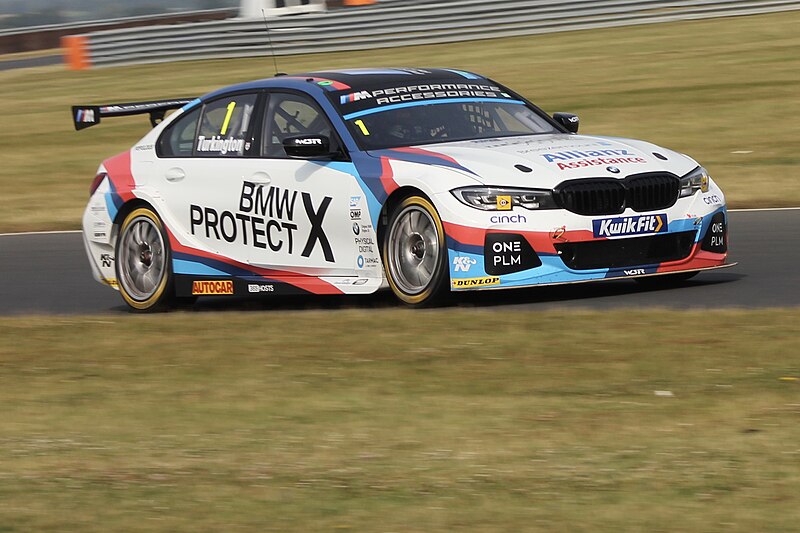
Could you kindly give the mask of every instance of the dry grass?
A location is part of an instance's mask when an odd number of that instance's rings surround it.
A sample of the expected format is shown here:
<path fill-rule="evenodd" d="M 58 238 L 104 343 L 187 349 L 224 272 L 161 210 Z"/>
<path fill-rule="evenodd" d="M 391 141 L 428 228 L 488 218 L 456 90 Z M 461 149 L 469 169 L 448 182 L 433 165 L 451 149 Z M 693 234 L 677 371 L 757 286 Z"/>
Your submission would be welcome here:
<path fill-rule="evenodd" d="M 707 166 L 726 191 L 731 205 L 741 207 L 800 205 L 800 190 L 796 186 L 800 132 L 800 98 L 799 12 L 566 33 L 467 43 L 280 58 L 280 69 L 289 72 L 335 67 L 382 65 L 436 65 L 480 71 L 519 90 L 549 111 L 577 111 L 582 117 L 584 132 L 643 138 L 691 154 Z M 100 161 L 131 146 L 148 128 L 146 117 L 110 120 L 103 126 L 79 133 L 72 131 L 68 106 L 77 103 L 102 103 L 179 96 L 196 96 L 223 85 L 271 75 L 272 62 L 265 58 L 196 62 L 103 69 L 78 73 L 50 67 L 0 72 L 0 115 L 5 125 L 0 134 L 4 162 L 0 170 L 0 231 L 78 228 L 88 186 Z"/>
<path fill-rule="evenodd" d="M 4 531 L 512 531 L 791 531 L 800 520 L 800 356 L 797 343 L 800 313 L 796 310 L 680 312 L 669 311 L 559 312 L 479 311 L 425 312 L 394 311 L 175 313 L 161 317 L 0 318 L 0 529 Z"/>

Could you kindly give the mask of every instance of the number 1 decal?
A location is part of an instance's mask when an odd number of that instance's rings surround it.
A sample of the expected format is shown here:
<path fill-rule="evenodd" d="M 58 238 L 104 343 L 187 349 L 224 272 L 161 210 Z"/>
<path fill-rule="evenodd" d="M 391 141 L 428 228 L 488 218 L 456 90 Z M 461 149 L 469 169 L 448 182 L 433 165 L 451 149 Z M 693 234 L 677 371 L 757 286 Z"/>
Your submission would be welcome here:
<path fill-rule="evenodd" d="M 220 132 L 221 136 L 226 134 L 233 111 L 236 105 L 236 101 L 233 101 L 228 104 L 227 109 L 227 113 L 223 122 Z"/>
<path fill-rule="evenodd" d="M 367 128 L 363 121 L 364 120 L 358 119 L 354 121 L 354 124 L 359 127 L 363 135 L 367 136 L 371 135 Z"/>

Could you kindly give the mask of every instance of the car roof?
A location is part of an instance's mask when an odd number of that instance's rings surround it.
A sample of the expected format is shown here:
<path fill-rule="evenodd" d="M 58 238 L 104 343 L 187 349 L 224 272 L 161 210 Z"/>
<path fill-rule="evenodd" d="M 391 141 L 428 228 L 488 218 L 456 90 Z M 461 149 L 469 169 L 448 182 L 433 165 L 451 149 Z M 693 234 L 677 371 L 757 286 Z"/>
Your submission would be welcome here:
<path fill-rule="evenodd" d="M 358 68 L 360 69 L 327 70 L 295 75 L 300 77 L 304 76 L 327 79 L 346 84 L 356 90 L 363 86 L 370 86 L 378 84 L 398 84 L 417 83 L 426 81 L 462 81 L 466 79 L 477 80 L 486 80 L 484 77 L 470 72 L 452 69 L 436 68 Z"/>
<path fill-rule="evenodd" d="M 359 90 L 377 85 L 390 84 L 404 85 L 431 82 L 442 82 L 489 81 L 485 77 L 471 72 L 453 69 L 437 68 L 408 68 L 389 67 L 385 68 L 366 68 L 325 70 L 288 75 L 284 74 L 279 74 L 273 77 L 238 84 L 226 87 L 205 95 L 202 99 L 206 100 L 215 96 L 233 91 L 239 91 L 270 88 L 297 87 L 298 83 L 311 82 L 315 84 L 329 82 L 333 82 L 332 90 L 345 89 Z"/>

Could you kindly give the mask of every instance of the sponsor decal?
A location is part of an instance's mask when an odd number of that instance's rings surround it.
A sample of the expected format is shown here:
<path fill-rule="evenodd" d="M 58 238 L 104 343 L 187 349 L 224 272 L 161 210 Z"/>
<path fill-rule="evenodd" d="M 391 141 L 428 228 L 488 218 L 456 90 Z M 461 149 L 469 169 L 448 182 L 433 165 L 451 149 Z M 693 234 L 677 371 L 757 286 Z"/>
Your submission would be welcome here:
<path fill-rule="evenodd" d="M 477 264 L 477 260 L 467 256 L 461 256 L 454 258 L 453 262 L 454 268 L 454 272 L 468 272 L 473 265 Z"/>
<path fill-rule="evenodd" d="M 356 235 L 358 235 L 361 233 L 361 229 L 359 224 L 356 222 L 354 222 L 352 226 L 353 233 Z"/>
<path fill-rule="evenodd" d="M 244 245 L 284 253 L 293 254 L 299 251 L 295 245 L 295 233 L 299 226 L 295 222 L 299 212 L 297 208 L 298 200 L 302 203 L 305 216 L 312 225 L 301 253 L 301 257 L 309 257 L 316 248 L 320 248 L 327 262 L 334 262 L 334 255 L 327 236 L 323 228 L 324 217 L 333 198 L 326 196 L 315 206 L 311 193 L 294 191 L 274 186 L 266 186 L 244 181 L 241 192 L 237 212 L 225 211 L 219 212 L 213 208 L 190 204 L 190 229 L 192 235 L 200 234 L 209 239 L 224 240 L 229 243 L 239 242 Z"/>
<path fill-rule="evenodd" d="M 351 208 L 356 208 L 360 205 L 361 197 L 362 196 L 352 196 L 350 197 L 349 206 Z"/>
<path fill-rule="evenodd" d="M 527 223 L 527 220 L 525 216 L 520 214 L 515 214 L 511 215 L 494 215 L 490 217 L 490 222 L 494 224 L 514 224 Z"/>
<path fill-rule="evenodd" d="M 722 199 L 717 195 L 713 194 L 711 195 L 705 196 L 704 195 L 703 200 L 706 205 L 721 205 L 722 203 Z"/>
<path fill-rule="evenodd" d="M 566 241 L 565 235 L 566 233 L 566 226 L 562 226 L 551 231 L 550 236 L 552 240 L 557 240 Z"/>
<path fill-rule="evenodd" d="M 498 195 L 496 198 L 496 209 L 502 211 L 507 210 L 511 210 L 513 206 L 511 196 L 505 195 Z"/>
<path fill-rule="evenodd" d="M 245 141 L 242 139 L 236 139 L 232 137 L 226 138 L 216 135 L 209 138 L 202 136 L 198 136 L 197 149 L 198 152 L 216 152 L 224 155 L 230 152 L 240 153 L 244 151 L 245 145 L 244 147 Z"/>
<path fill-rule="evenodd" d="M 425 100 L 431 100 L 447 98 L 501 98 L 514 99 L 511 95 L 502 91 L 498 86 L 484 84 L 466 83 L 439 83 L 435 84 L 423 84 L 402 86 L 371 90 L 363 90 L 341 95 L 339 99 L 341 105 L 351 104 L 361 102 L 380 106 L 389 104 Z"/>
<path fill-rule="evenodd" d="M 653 215 L 646 215 L 600 219 L 592 220 L 594 237 L 614 237 L 634 235 L 662 233 L 668 231 L 667 214 L 657 214 Z"/>
<path fill-rule="evenodd" d="M 606 168 L 607 171 L 614 174 L 619 174 L 621 171 L 618 167 L 610 166 Z"/>
<path fill-rule="evenodd" d="M 193 281 L 192 288 L 192 295 L 234 295 L 234 288 L 233 281 L 229 280 L 224 280 L 222 281 Z"/>
<path fill-rule="evenodd" d="M 645 159 L 625 149 L 604 149 L 606 150 L 568 151 L 563 151 L 552 153 L 540 154 L 549 163 L 556 163 L 559 170 L 577 169 L 587 167 L 610 165 L 609 170 L 615 165 L 624 164 L 639 164 L 648 163 Z"/>
<path fill-rule="evenodd" d="M 111 268 L 115 259 L 108 253 L 103 253 L 100 257 L 101 263 L 103 268 Z"/>
<path fill-rule="evenodd" d="M 274 285 L 270 284 L 248 284 L 248 292 L 251 293 L 274 292 Z"/>
<path fill-rule="evenodd" d="M 154 149 L 154 145 L 152 144 L 148 144 L 144 145 L 137 145 L 135 148 L 136 151 L 150 151 Z"/>
<path fill-rule="evenodd" d="M 317 138 L 295 138 L 292 142 L 297 145 L 322 145 L 323 143 L 321 139 Z"/>
<path fill-rule="evenodd" d="M 361 209 L 350 209 L 350 220 L 361 220 Z"/>
<path fill-rule="evenodd" d="M 624 275 L 629 276 L 641 275 L 646 274 L 646 270 L 643 268 L 637 268 L 639 269 L 623 270 Z"/>
<path fill-rule="evenodd" d="M 484 248 L 484 268 L 487 274 L 495 276 L 517 272 L 540 266 L 542 263 L 527 240 L 522 235 L 513 233 L 491 233 L 486 236 Z"/>
<path fill-rule="evenodd" d="M 76 109 L 76 122 L 81 123 L 96 123 L 96 110 L 91 108 L 86 109 Z"/>
<path fill-rule="evenodd" d="M 361 253 L 374 254 L 374 241 L 372 237 L 356 237 L 354 240 L 358 248 L 358 252 Z"/>
<path fill-rule="evenodd" d="M 725 216 L 722 212 L 716 214 L 712 217 L 710 225 L 703 240 L 701 248 L 712 253 L 727 253 L 727 232 Z"/>
<path fill-rule="evenodd" d="M 376 268 L 379 264 L 379 259 L 376 257 L 365 257 L 362 255 L 357 256 L 357 265 L 359 269 L 364 268 Z"/>
<path fill-rule="evenodd" d="M 452 288 L 465 288 L 478 287 L 495 286 L 500 284 L 500 277 L 482 277 L 478 278 L 452 279 Z"/>

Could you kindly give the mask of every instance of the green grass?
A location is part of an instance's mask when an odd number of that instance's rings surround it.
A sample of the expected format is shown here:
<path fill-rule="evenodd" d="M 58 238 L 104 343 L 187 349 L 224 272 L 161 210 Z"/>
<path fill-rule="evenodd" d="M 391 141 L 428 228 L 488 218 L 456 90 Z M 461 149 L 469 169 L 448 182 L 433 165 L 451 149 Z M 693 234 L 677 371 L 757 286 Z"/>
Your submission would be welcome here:
<path fill-rule="evenodd" d="M 796 530 L 800 515 L 800 366 L 797 341 L 799 310 L 670 312 L 655 310 L 581 312 L 351 310 L 332 312 L 284 312 L 174 313 L 170 315 L 69 318 L 0 318 L 0 531 L 590 531 L 667 531 L 782 532 Z"/>
<path fill-rule="evenodd" d="M 725 190 L 731 206 L 748 207 L 799 205 L 800 193 L 796 178 L 799 164 L 800 116 L 800 31 L 800 11 L 778 14 L 586 31 L 456 44 L 280 58 L 280 69 L 288 72 L 335 67 L 390 65 L 448 66 L 478 71 L 516 88 L 548 111 L 572 111 L 581 114 L 584 132 L 643 138 L 690 154 L 706 165 Z M 0 231 L 77 228 L 93 174 L 101 160 L 131 146 L 148 128 L 146 117 L 110 120 L 99 127 L 77 133 L 72 130 L 68 106 L 77 103 L 101 103 L 199 95 L 222 85 L 271 75 L 273 68 L 270 59 L 259 58 L 101 69 L 85 72 L 69 72 L 58 66 L 0 72 L 0 112 L 4 126 L 0 132 L 3 160 L 0 170 Z"/>

